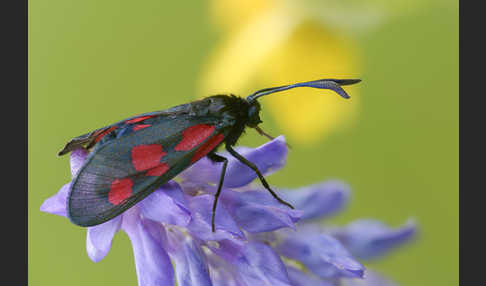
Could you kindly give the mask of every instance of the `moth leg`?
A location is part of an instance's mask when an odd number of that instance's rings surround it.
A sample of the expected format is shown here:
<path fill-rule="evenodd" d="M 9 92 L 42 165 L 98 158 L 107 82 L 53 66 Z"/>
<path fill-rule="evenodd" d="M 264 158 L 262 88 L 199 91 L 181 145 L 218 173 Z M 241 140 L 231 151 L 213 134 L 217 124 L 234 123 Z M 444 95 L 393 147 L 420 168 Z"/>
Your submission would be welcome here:
<path fill-rule="evenodd" d="M 259 170 L 256 165 L 249 161 L 241 155 L 234 150 L 230 145 L 226 145 L 226 148 L 228 152 L 242 163 L 249 167 L 253 170 L 255 171 L 264 187 L 269 191 L 274 198 L 282 204 L 286 205 L 292 209 L 294 209 L 294 208 L 290 203 L 286 202 L 279 197 L 278 196 L 270 187 L 268 183 L 266 181 L 264 177 Z"/>
<path fill-rule="evenodd" d="M 211 161 L 216 162 L 223 162 L 220 178 L 217 191 L 215 195 L 215 196 L 212 209 L 212 215 L 211 222 L 212 232 L 215 232 L 215 216 L 217 203 L 219 198 L 224 180 L 225 175 L 228 161 L 228 159 L 215 153 L 209 153 L 207 156 Z"/>
<path fill-rule="evenodd" d="M 259 133 L 259 135 L 267 137 L 270 140 L 274 140 L 275 138 L 264 131 L 258 126 L 257 125 L 254 129 Z M 291 149 L 292 148 L 291 145 L 286 142 L 287 147 Z"/>
<path fill-rule="evenodd" d="M 273 140 L 276 138 L 272 136 L 263 131 L 259 126 L 257 126 L 254 128 L 259 134 L 259 135 L 267 137 L 269 140 Z"/>

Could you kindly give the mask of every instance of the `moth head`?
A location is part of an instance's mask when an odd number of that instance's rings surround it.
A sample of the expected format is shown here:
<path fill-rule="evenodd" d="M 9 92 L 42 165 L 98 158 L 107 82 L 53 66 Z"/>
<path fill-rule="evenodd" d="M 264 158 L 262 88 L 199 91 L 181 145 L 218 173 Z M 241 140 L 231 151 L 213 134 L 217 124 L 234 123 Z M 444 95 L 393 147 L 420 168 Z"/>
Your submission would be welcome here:
<path fill-rule="evenodd" d="M 260 113 L 261 107 L 258 101 L 255 100 L 251 102 L 248 111 L 248 119 L 247 126 L 253 128 L 257 127 L 259 125 L 258 124 L 262 123 L 262 122 L 259 115 Z"/>

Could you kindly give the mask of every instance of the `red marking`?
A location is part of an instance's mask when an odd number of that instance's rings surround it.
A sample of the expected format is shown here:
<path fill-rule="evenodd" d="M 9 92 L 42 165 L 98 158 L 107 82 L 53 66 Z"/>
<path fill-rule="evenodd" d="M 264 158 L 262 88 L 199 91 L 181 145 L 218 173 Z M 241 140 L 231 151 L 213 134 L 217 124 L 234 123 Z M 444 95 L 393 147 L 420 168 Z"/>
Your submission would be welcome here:
<path fill-rule="evenodd" d="M 143 171 L 157 167 L 160 163 L 161 158 L 167 154 L 167 153 L 162 150 L 162 146 L 158 144 L 153 144 L 149 145 L 140 145 L 133 147 L 131 151 L 132 163 L 134 167 L 137 171 Z"/>
<path fill-rule="evenodd" d="M 146 174 L 148 176 L 160 176 L 166 172 L 169 168 L 169 165 L 166 163 L 160 163 L 160 159 L 167 154 L 162 150 L 162 146 L 157 144 L 152 144 L 150 145 L 141 145 L 137 146 L 132 149 L 132 162 L 134 166 L 137 171 L 143 171 L 148 170 Z"/>
<path fill-rule="evenodd" d="M 199 124 L 190 127 L 186 129 L 182 132 L 182 140 L 175 146 L 174 151 L 188 151 L 193 149 L 211 135 L 214 132 L 215 128 L 213 125 Z"/>
<path fill-rule="evenodd" d="M 137 125 L 134 127 L 133 128 L 134 131 L 137 131 L 144 128 L 152 126 L 149 124 L 140 124 L 138 125 Z"/>
<path fill-rule="evenodd" d="M 131 179 L 127 178 L 123 179 L 116 179 L 112 182 L 111 187 L 108 194 L 108 198 L 109 202 L 115 205 L 119 204 L 123 201 L 131 196 L 133 183 Z"/>
<path fill-rule="evenodd" d="M 139 117 L 135 118 L 125 121 L 125 123 L 135 123 L 140 122 L 152 117 L 153 116 L 142 116 L 144 117 Z"/>
<path fill-rule="evenodd" d="M 208 140 L 204 145 L 200 146 L 191 159 L 191 164 L 197 161 L 206 155 L 212 150 L 224 139 L 224 135 L 222 134 L 217 134 Z"/>
<path fill-rule="evenodd" d="M 103 131 L 97 135 L 96 136 L 94 140 L 95 143 L 99 141 L 106 135 L 117 128 L 117 126 L 114 126 L 110 128 Z"/>
<path fill-rule="evenodd" d="M 168 164 L 164 163 L 160 163 L 158 166 L 148 171 L 147 171 L 146 175 L 149 176 L 160 176 L 164 174 L 169 168 Z"/>

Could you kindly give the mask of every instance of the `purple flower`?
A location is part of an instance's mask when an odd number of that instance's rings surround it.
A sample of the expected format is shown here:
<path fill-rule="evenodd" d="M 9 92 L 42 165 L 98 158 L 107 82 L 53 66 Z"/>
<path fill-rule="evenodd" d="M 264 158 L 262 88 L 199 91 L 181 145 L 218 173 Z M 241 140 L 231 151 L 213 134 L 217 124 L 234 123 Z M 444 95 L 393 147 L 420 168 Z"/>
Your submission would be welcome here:
<path fill-rule="evenodd" d="M 374 220 L 359 220 L 342 227 L 323 227 L 315 222 L 335 213 L 344 207 L 349 197 L 350 191 L 347 185 L 338 181 L 329 181 L 294 190 L 285 189 L 277 190 L 279 196 L 295 205 L 295 211 L 279 203 L 258 183 L 249 185 L 256 177 L 254 171 L 228 156 L 229 160 L 224 186 L 216 211 L 215 232 L 211 232 L 211 211 L 221 166 L 203 158 L 178 176 L 178 182 L 171 181 L 163 185 L 142 201 L 114 219 L 97 226 L 87 228 L 86 246 L 89 258 L 96 262 L 102 260 L 109 252 L 114 235 L 121 230 L 127 233 L 132 243 L 139 286 L 156 285 L 194 285 L 227 285 L 231 286 L 258 285 L 318 285 L 322 286 L 343 285 L 395 285 L 378 274 L 367 270 L 356 258 L 364 259 L 378 257 L 413 237 L 416 228 L 412 222 L 394 230 Z M 257 148 L 239 147 L 238 151 L 255 164 L 266 176 L 284 166 L 287 152 L 285 139 L 281 136 Z M 61 188 L 58 193 L 44 202 L 41 207 L 42 211 L 66 217 L 66 203 L 70 182 Z M 89 152 L 81 148 L 71 151 L 71 172 L 74 179 Z"/>

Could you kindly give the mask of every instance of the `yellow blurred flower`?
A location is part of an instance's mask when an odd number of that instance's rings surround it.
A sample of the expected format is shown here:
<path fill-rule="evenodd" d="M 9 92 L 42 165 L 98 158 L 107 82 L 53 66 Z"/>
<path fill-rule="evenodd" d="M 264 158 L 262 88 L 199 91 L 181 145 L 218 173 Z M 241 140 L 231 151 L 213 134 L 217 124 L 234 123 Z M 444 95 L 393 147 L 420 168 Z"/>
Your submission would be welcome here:
<path fill-rule="evenodd" d="M 263 87 L 274 84 L 278 85 L 282 84 L 316 79 L 325 77 L 332 78 L 356 78 L 358 74 L 357 54 L 351 43 L 332 34 L 314 22 L 304 22 L 295 29 L 287 40 L 277 47 L 264 59 L 258 72 L 258 76 Z M 359 101 L 358 86 L 345 87 L 351 97 L 347 101 L 330 91 L 303 89 L 297 89 L 287 92 L 290 94 L 270 97 L 264 99 L 264 104 L 274 116 L 274 118 L 285 133 L 290 135 L 293 141 L 297 141 L 301 143 L 314 143 L 338 127 L 344 127 L 356 114 Z"/>
<path fill-rule="evenodd" d="M 212 0 L 210 4 L 210 10 L 211 18 L 217 26 L 223 29 L 230 30 L 238 29 L 240 27 L 247 24 L 255 17 L 262 14 L 278 5 L 279 0 L 223 0 Z"/>
<path fill-rule="evenodd" d="M 352 40 L 334 33 L 320 22 L 308 17 L 292 8 L 289 1 L 269 0 L 257 1 L 213 0 L 212 14 L 216 17 L 218 24 L 223 26 L 227 32 L 226 39 L 212 54 L 201 79 L 201 94 L 233 93 L 245 96 L 257 89 L 323 78 L 359 78 L 359 59 L 358 52 Z M 264 110 L 270 112 L 284 133 L 289 136 L 292 142 L 308 144 L 315 143 L 337 127 L 341 127 L 356 115 L 358 109 L 359 97 L 356 86 L 345 87 L 351 96 L 351 100 L 345 100 L 331 92 L 303 88 L 290 91 L 286 94 L 273 95 L 262 99 Z"/>

